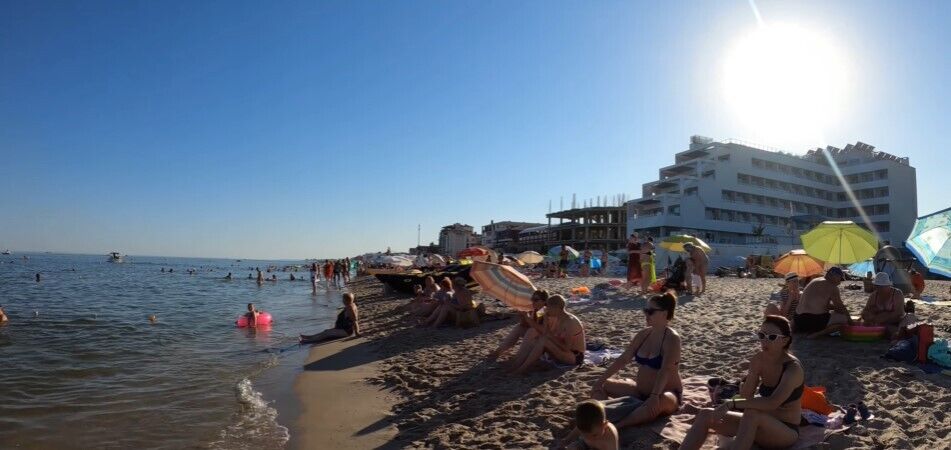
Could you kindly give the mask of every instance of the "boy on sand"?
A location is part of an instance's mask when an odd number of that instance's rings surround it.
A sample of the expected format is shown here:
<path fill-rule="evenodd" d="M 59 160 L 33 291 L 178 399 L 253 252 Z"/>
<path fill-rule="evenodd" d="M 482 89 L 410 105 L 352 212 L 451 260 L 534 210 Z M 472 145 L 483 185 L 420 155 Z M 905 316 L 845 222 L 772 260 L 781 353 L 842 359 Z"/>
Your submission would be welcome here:
<path fill-rule="evenodd" d="M 559 447 L 571 450 L 617 450 L 619 443 L 618 432 L 614 425 L 607 420 L 604 406 L 599 400 L 588 400 L 578 404 L 576 408 L 576 427 L 570 435 L 564 440 L 569 444 Z"/>

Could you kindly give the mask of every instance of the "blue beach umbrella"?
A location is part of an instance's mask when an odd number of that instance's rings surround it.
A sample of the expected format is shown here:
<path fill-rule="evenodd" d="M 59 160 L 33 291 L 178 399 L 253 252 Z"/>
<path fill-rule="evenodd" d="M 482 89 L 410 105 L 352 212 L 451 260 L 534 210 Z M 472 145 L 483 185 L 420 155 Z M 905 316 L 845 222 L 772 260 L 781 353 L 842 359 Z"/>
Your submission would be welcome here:
<path fill-rule="evenodd" d="M 927 267 L 930 271 L 951 278 L 951 207 L 944 210 L 918 218 L 911 233 L 905 243 L 906 247 L 914 254 L 921 264 Z"/>

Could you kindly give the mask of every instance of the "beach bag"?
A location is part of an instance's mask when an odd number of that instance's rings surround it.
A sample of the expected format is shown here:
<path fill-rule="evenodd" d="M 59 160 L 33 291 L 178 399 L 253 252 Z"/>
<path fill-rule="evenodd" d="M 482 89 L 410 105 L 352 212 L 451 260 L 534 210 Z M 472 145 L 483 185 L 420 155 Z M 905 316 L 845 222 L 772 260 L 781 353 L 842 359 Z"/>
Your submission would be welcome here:
<path fill-rule="evenodd" d="M 803 393 L 801 400 L 801 407 L 804 409 L 808 409 L 824 415 L 828 415 L 836 410 L 828 401 L 826 397 L 826 388 L 822 386 L 804 386 Z"/>
<path fill-rule="evenodd" d="M 910 339 L 904 340 L 900 340 L 889 349 L 884 356 L 884 358 L 901 362 L 912 363 L 917 359 L 917 354 L 918 340 L 917 336 L 914 336 Z"/>
<path fill-rule="evenodd" d="M 934 363 L 946 368 L 951 368 L 951 349 L 949 349 L 949 341 L 946 339 L 938 339 L 929 347 L 927 357 Z"/>

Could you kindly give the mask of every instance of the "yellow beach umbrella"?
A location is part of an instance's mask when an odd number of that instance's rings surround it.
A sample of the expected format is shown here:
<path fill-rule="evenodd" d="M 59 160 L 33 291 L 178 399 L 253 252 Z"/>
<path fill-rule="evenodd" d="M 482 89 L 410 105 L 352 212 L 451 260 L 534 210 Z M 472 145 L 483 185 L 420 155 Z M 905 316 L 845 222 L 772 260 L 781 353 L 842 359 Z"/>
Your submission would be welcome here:
<path fill-rule="evenodd" d="M 805 277 L 822 274 L 825 270 L 825 263 L 807 254 L 805 250 L 800 249 L 793 250 L 781 256 L 775 263 L 773 269 L 777 273 L 783 275 L 790 272 L 794 272 L 801 277 Z"/>
<path fill-rule="evenodd" d="M 685 252 L 684 244 L 690 243 L 704 251 L 705 253 L 709 253 L 713 250 L 709 245 L 699 238 L 688 235 L 674 235 L 663 239 L 660 244 L 661 248 L 676 252 Z"/>
<path fill-rule="evenodd" d="M 865 260 L 874 256 L 878 248 L 878 241 L 872 233 L 850 221 L 826 221 L 801 236 L 803 247 L 809 255 L 828 263 L 837 264 L 849 264 Z"/>

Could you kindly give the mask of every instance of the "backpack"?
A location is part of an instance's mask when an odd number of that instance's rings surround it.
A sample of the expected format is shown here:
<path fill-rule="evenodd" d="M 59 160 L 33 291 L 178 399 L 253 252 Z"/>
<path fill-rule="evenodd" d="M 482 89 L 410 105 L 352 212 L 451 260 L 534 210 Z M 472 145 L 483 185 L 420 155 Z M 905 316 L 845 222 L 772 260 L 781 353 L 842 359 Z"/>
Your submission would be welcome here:
<path fill-rule="evenodd" d="M 883 357 L 889 359 L 902 362 L 911 363 L 915 361 L 917 357 L 918 337 L 914 335 L 912 338 L 905 340 L 900 340 L 890 348 Z"/>
<path fill-rule="evenodd" d="M 951 368 L 951 349 L 949 349 L 949 343 L 948 339 L 936 339 L 932 345 L 928 348 L 928 359 L 933 362 L 945 368 Z"/>

